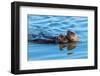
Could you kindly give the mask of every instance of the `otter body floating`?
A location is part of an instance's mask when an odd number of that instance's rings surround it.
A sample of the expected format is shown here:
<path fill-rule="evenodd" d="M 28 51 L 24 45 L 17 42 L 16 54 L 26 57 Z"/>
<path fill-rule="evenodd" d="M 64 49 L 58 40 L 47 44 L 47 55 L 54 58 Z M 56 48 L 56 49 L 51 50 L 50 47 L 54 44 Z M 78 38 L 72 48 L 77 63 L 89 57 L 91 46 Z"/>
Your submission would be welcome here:
<path fill-rule="evenodd" d="M 45 43 L 43 44 L 47 43 L 45 44 L 50 43 L 64 43 L 73 42 L 77 42 L 78 41 L 78 37 L 77 36 L 74 32 L 69 31 L 68 30 L 67 35 L 59 35 L 58 37 L 54 37 L 49 39 L 38 39 L 32 40 L 32 42 L 37 43 Z"/>

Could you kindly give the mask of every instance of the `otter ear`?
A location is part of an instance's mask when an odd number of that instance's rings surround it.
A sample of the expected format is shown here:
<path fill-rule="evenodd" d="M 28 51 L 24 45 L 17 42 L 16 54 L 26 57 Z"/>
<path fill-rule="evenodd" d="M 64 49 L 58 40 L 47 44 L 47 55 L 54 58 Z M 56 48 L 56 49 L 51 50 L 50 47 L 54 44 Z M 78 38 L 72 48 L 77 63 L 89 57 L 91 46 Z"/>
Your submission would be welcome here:
<path fill-rule="evenodd" d="M 68 30 L 67 33 L 72 32 Z"/>
<path fill-rule="evenodd" d="M 68 30 L 67 32 L 67 36 L 69 36 L 71 32 L 71 31 Z"/>
<path fill-rule="evenodd" d="M 75 34 L 75 32 L 69 31 L 67 33 L 68 35 Z"/>

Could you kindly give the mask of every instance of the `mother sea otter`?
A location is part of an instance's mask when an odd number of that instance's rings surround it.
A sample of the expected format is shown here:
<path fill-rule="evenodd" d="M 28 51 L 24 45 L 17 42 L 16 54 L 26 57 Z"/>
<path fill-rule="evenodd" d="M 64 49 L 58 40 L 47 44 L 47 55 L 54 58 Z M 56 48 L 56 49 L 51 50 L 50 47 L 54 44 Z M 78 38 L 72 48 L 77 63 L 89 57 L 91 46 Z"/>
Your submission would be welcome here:
<path fill-rule="evenodd" d="M 31 42 L 44 44 L 53 43 L 62 43 L 73 42 L 77 42 L 78 40 L 77 35 L 73 32 L 69 31 L 68 30 L 67 35 L 60 35 L 57 37 L 52 38 L 48 39 L 36 39 Z"/>

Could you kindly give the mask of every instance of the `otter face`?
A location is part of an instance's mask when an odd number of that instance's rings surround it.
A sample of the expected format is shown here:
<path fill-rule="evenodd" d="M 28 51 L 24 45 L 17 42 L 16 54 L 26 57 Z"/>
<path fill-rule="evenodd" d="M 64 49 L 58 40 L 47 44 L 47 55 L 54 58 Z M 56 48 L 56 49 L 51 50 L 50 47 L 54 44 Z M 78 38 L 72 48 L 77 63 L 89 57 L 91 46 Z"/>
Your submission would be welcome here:
<path fill-rule="evenodd" d="M 77 36 L 74 32 L 68 31 L 67 35 L 70 41 L 74 42 L 78 41 L 78 37 Z"/>
<path fill-rule="evenodd" d="M 70 40 L 74 42 L 78 41 L 78 39 L 76 35 L 71 35 L 70 38 Z"/>
<path fill-rule="evenodd" d="M 67 40 L 66 36 L 59 36 L 58 39 L 59 42 L 62 43 L 67 43 L 68 42 L 68 38 Z"/>

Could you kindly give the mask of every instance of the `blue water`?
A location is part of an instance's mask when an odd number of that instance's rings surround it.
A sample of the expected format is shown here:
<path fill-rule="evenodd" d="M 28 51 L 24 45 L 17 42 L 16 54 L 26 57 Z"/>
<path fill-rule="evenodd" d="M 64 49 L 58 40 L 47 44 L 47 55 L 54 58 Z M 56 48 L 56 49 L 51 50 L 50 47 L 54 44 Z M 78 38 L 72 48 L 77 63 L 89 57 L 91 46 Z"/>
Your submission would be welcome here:
<path fill-rule="evenodd" d="M 28 59 L 29 61 L 33 61 L 33 60 L 56 60 L 56 59 L 85 59 L 88 58 L 88 47 L 87 46 L 89 45 L 87 43 L 88 42 L 88 31 L 87 31 L 87 27 L 88 27 L 88 17 L 85 17 L 85 16 L 84 17 L 83 16 L 46 16 L 46 15 L 28 15 L 27 19 L 28 18 Z M 74 44 L 72 43 L 71 46 L 72 49 L 70 50 L 68 49 L 68 46 L 70 46 L 69 44 L 65 44 L 65 47 L 62 48 L 61 50 L 59 46 L 63 46 L 58 44 L 36 44 L 36 43 L 31 42 L 32 40 L 35 40 L 35 39 L 49 39 L 49 38 L 56 37 L 56 36 L 59 36 L 60 34 L 65 35 L 68 30 L 75 32 L 77 35 L 78 36 L 78 42 Z M 74 47 L 73 49 L 72 47 Z"/>

